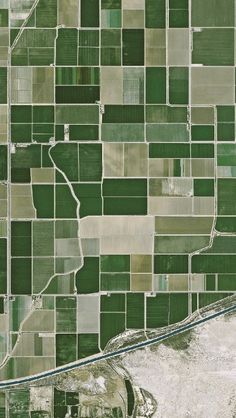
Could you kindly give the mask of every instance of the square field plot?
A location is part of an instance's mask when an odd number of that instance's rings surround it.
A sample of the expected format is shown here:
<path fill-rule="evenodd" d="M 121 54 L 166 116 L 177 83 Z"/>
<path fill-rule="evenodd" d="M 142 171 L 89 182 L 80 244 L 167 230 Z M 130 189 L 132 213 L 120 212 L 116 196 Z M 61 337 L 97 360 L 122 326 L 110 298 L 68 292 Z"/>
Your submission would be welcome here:
<path fill-rule="evenodd" d="M 234 104 L 234 67 L 202 67 L 196 68 L 192 67 L 191 72 L 191 86 L 192 104 Z"/>
<path fill-rule="evenodd" d="M 202 29 L 201 31 L 193 32 L 193 39 L 192 64 L 200 64 L 212 66 L 234 66 L 234 29 L 216 28 L 211 28 L 209 29 Z"/>

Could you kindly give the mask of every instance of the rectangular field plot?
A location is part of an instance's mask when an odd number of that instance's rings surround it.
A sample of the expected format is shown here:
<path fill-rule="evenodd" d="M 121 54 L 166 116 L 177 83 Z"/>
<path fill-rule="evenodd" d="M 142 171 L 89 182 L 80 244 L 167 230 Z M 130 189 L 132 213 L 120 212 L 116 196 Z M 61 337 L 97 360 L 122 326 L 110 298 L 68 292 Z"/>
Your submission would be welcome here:
<path fill-rule="evenodd" d="M 109 340 L 116 335 L 122 333 L 125 329 L 125 314 L 123 313 L 101 313 L 100 318 L 100 345 L 102 349 L 104 349 Z"/>

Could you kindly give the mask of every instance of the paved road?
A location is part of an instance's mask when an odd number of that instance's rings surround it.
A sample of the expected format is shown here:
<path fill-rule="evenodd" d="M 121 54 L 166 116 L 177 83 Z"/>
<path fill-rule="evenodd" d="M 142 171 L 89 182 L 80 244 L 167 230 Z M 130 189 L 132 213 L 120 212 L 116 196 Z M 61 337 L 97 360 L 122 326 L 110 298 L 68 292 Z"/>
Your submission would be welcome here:
<path fill-rule="evenodd" d="M 90 365 L 102 360 L 106 360 L 135 350 L 141 348 L 163 341 L 170 337 L 175 336 L 185 331 L 190 330 L 210 320 L 221 316 L 228 313 L 236 311 L 236 304 L 231 306 L 197 320 L 185 325 L 180 326 L 173 330 L 164 334 L 139 343 L 134 344 L 117 350 L 116 351 L 104 354 L 99 354 L 90 358 L 86 360 L 80 360 L 76 362 L 48 371 L 40 373 L 40 374 L 8 381 L 0 382 L 0 388 L 9 388 L 17 385 L 36 381 L 45 378 L 49 377 L 54 376 L 62 372 L 67 372 L 83 366 Z"/>

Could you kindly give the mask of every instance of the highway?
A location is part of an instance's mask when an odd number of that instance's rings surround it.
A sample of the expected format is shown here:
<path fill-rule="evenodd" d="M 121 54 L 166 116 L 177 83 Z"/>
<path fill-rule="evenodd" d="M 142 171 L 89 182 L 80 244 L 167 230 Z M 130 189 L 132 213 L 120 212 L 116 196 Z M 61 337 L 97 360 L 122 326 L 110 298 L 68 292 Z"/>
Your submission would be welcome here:
<path fill-rule="evenodd" d="M 57 375 L 63 372 L 67 372 L 85 366 L 96 363 L 96 362 L 110 359 L 129 352 L 155 344 L 184 332 L 190 330 L 215 318 L 222 316 L 222 315 L 236 311 L 236 304 L 229 307 L 208 315 L 197 320 L 181 326 L 173 330 L 166 333 L 142 342 L 136 343 L 109 353 L 99 354 L 95 356 L 87 358 L 86 360 L 79 360 L 64 366 L 59 367 L 55 369 L 43 372 L 39 374 L 20 378 L 13 380 L 4 381 L 0 382 L 0 388 L 10 388 L 21 384 L 25 384 Z"/>

